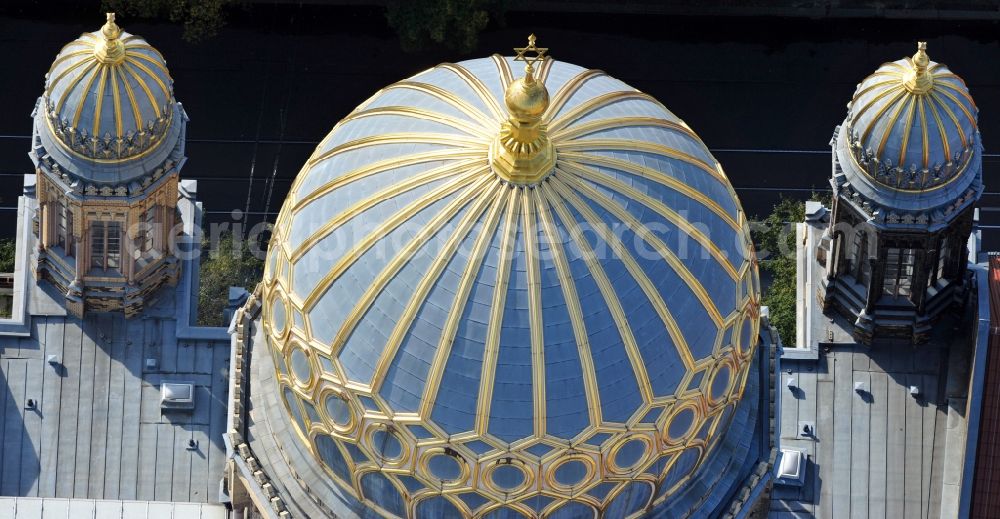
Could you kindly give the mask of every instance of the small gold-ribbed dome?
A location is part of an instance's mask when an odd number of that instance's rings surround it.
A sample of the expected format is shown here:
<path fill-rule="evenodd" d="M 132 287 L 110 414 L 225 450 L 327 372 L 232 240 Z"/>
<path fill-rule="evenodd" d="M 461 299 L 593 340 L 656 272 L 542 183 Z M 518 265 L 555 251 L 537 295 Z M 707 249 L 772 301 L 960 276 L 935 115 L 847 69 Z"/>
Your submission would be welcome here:
<path fill-rule="evenodd" d="M 926 51 L 926 44 L 921 42 L 912 57 L 885 64 L 859 84 L 850 104 L 846 123 L 851 150 L 860 169 L 877 182 L 895 189 L 916 192 L 932 189 L 961 176 L 978 145 L 977 108 L 963 80 L 944 65 L 930 60 Z"/>
<path fill-rule="evenodd" d="M 109 13 L 105 24 L 100 30 L 82 35 L 61 50 L 46 76 L 45 92 L 43 96 L 45 114 L 51 134 L 72 154 L 86 159 L 116 163 L 142 156 L 158 147 L 170 129 L 174 103 L 171 77 L 161 54 L 140 37 L 122 31 L 115 21 L 114 13 Z"/>

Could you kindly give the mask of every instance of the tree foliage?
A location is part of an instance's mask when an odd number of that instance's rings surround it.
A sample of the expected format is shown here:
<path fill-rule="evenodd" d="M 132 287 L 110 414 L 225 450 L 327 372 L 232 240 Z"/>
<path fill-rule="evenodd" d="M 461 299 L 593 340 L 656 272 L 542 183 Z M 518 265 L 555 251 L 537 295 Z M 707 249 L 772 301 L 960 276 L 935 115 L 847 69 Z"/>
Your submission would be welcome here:
<path fill-rule="evenodd" d="M 202 326 L 224 326 L 223 313 L 228 304 L 229 286 L 240 286 L 252 291 L 263 275 L 264 261 L 254 256 L 248 243 L 244 240 L 238 248 L 234 242 L 232 233 L 224 233 L 215 248 L 208 241 L 204 241 L 199 283 L 198 324 Z"/>
<path fill-rule="evenodd" d="M 794 344 L 796 337 L 796 264 L 795 252 L 796 248 L 794 225 L 805 220 L 805 205 L 803 201 L 782 197 L 771 213 L 753 231 L 753 239 L 761 256 L 761 267 L 772 280 L 764 291 L 763 304 L 769 308 L 771 324 L 776 328 L 784 344 Z M 829 208 L 830 202 L 830 195 L 818 195 L 814 193 L 810 199 L 820 201 Z"/>
<path fill-rule="evenodd" d="M 0 272 L 5 273 L 13 273 L 15 266 L 15 251 L 16 243 L 13 238 L 6 238 L 4 239 L 0 239 Z"/>
<path fill-rule="evenodd" d="M 431 46 L 442 45 L 465 54 L 472 51 L 477 47 L 479 33 L 485 28 L 491 19 L 501 21 L 505 7 L 505 0 L 392 0 L 388 3 L 386 16 L 389 24 L 397 33 L 400 39 L 402 48 L 407 51 L 417 51 Z"/>
<path fill-rule="evenodd" d="M 213 36 L 226 24 L 225 8 L 240 0 L 102 0 L 102 7 L 107 11 L 111 11 L 140 18 L 155 19 L 166 19 L 174 23 L 183 23 L 183 38 L 190 42 L 198 42 Z"/>

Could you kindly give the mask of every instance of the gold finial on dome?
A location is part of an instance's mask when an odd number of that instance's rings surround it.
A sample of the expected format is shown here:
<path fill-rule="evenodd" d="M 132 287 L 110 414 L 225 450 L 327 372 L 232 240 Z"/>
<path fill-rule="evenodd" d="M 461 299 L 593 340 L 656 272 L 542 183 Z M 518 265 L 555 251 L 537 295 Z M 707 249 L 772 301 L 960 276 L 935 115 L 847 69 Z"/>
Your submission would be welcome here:
<path fill-rule="evenodd" d="M 100 30 L 103 40 L 99 41 L 95 46 L 94 53 L 98 61 L 105 64 L 116 65 L 124 61 L 125 55 L 124 45 L 120 39 L 121 30 L 115 22 L 115 13 L 106 13 L 107 20 Z"/>
<path fill-rule="evenodd" d="M 509 113 L 508 119 L 501 124 L 500 132 L 490 149 L 491 162 L 494 172 L 507 181 L 518 184 L 531 184 L 539 181 L 552 171 L 555 163 L 555 152 L 546 132 L 546 125 L 540 121 L 549 104 L 549 96 L 544 84 L 535 77 L 535 64 L 546 60 L 548 48 L 536 47 L 536 35 L 530 34 L 527 47 L 515 48 L 516 55 L 515 60 L 525 62 L 525 76 L 510 83 L 505 92 L 504 101 Z"/>
<path fill-rule="evenodd" d="M 925 94 L 930 91 L 933 85 L 933 76 L 928 71 L 930 60 L 926 52 L 927 45 L 926 42 L 918 42 L 918 50 L 912 57 L 910 61 L 912 69 L 904 75 L 904 85 L 911 93 L 919 95 Z"/>

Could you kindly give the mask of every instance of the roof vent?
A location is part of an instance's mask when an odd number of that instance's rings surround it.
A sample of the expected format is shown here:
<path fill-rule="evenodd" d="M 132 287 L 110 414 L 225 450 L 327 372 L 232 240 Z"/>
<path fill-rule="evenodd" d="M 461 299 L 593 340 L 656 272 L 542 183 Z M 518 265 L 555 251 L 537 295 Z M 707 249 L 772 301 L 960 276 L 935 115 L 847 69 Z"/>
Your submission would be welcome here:
<path fill-rule="evenodd" d="M 795 450 L 789 450 L 781 449 L 781 459 L 778 465 L 778 472 L 776 476 L 778 484 L 796 486 L 802 486 L 805 480 L 806 458 L 805 454 L 801 451 Z"/>
<path fill-rule="evenodd" d="M 194 386 L 192 383 L 180 382 L 165 382 L 161 384 L 161 409 L 166 410 L 176 410 L 189 411 L 193 410 L 195 406 L 194 399 Z"/>

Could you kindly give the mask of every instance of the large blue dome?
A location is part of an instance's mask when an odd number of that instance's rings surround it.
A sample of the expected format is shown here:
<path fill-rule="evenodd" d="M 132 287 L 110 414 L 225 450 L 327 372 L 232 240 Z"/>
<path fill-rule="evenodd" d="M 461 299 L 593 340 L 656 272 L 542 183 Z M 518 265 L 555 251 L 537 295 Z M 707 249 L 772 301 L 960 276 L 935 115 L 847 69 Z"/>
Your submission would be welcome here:
<path fill-rule="evenodd" d="M 490 148 L 509 113 L 504 94 L 516 75 L 512 59 L 496 57 L 438 66 L 379 91 L 338 124 L 320 144 L 295 181 L 276 222 L 263 283 L 263 329 L 273 355 L 279 387 L 298 436 L 336 485 L 365 504 L 393 515 L 443 516 L 448 509 L 471 515 L 500 507 L 528 516 L 542 513 L 529 499 L 565 516 L 614 509 L 624 515 L 665 499 L 682 486 L 716 444 L 740 398 L 756 342 L 759 287 L 745 215 L 722 168 L 693 131 L 656 100 L 603 73 L 548 59 L 537 73 L 552 97 L 540 120 L 555 152 L 555 167 L 535 182 L 515 183 L 494 172 Z"/>

